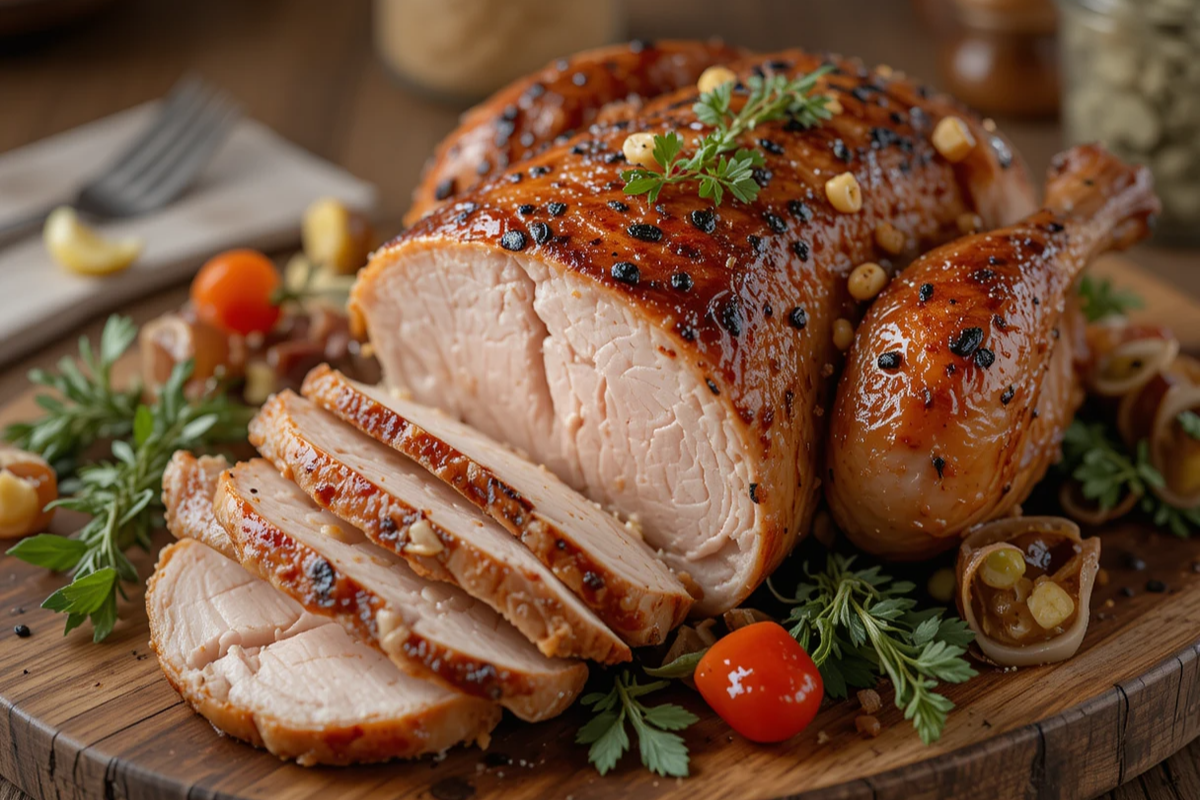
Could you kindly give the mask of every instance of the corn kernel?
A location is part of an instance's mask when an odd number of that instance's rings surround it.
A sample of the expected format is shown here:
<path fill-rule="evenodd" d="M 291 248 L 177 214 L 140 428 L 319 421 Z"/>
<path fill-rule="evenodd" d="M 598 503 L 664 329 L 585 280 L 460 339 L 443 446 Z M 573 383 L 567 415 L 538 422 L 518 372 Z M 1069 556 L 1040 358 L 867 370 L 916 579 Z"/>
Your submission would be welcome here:
<path fill-rule="evenodd" d="M 622 151 L 629 165 L 653 169 L 658 166 L 653 156 L 654 146 L 654 134 L 647 132 L 640 132 L 629 135 L 624 141 Z"/>
<path fill-rule="evenodd" d="M 889 276 L 880 265 L 868 262 L 857 266 L 851 273 L 847 282 L 848 291 L 855 300 L 861 302 L 872 300 L 878 295 L 889 282 Z"/>
<path fill-rule="evenodd" d="M 981 217 L 975 213 L 965 212 L 957 217 L 957 225 L 961 234 L 968 235 L 977 232 L 983 228 L 983 222 Z"/>
<path fill-rule="evenodd" d="M 408 528 L 408 542 L 403 550 L 407 553 L 422 556 L 435 556 L 444 550 L 444 545 L 429 522 L 422 518 Z"/>
<path fill-rule="evenodd" d="M 843 318 L 838 318 L 833 324 L 832 335 L 833 343 L 838 350 L 844 351 L 848 349 L 853 342 L 855 334 L 855 329 L 850 320 Z"/>
<path fill-rule="evenodd" d="M 1059 585 L 1051 581 L 1046 581 L 1035 586 L 1027 602 L 1030 611 L 1038 625 L 1044 629 L 1052 629 L 1060 625 L 1070 617 L 1075 611 L 1075 602 L 1067 592 Z"/>
<path fill-rule="evenodd" d="M 949 116 L 940 120 L 932 135 L 932 142 L 935 148 L 944 158 L 953 163 L 959 162 L 966 158 L 975 146 L 976 142 L 972 133 L 963 121 L 955 116 Z"/>
<path fill-rule="evenodd" d="M 934 572 L 927 582 L 927 590 L 930 596 L 935 600 L 942 603 L 948 603 L 952 598 L 957 583 L 954 571 L 948 568 L 941 568 Z"/>
<path fill-rule="evenodd" d="M 1011 589 L 1024 574 L 1026 569 L 1026 563 L 1020 550 L 1014 547 L 1006 547 L 991 552 L 984 560 L 980 568 L 980 578 L 987 586 L 998 589 Z"/>
<path fill-rule="evenodd" d="M 861 188 L 853 173 L 844 172 L 828 180 L 825 185 L 826 196 L 837 211 L 848 214 L 857 212 L 861 210 L 863 203 Z"/>
<path fill-rule="evenodd" d="M 33 532 L 30 528 L 38 516 L 41 510 L 37 491 L 33 484 L 20 478 L 6 468 L 0 472 L 0 533 L 7 535 L 20 535 Z"/>
<path fill-rule="evenodd" d="M 875 227 L 874 236 L 876 243 L 882 250 L 890 255 L 898 255 L 904 250 L 906 239 L 904 233 L 888 222 L 881 222 Z"/>
<path fill-rule="evenodd" d="M 720 65 L 713 65 L 703 71 L 698 80 L 697 87 L 701 93 L 710 93 L 720 86 L 737 80 L 736 74 L 726 66 Z"/>

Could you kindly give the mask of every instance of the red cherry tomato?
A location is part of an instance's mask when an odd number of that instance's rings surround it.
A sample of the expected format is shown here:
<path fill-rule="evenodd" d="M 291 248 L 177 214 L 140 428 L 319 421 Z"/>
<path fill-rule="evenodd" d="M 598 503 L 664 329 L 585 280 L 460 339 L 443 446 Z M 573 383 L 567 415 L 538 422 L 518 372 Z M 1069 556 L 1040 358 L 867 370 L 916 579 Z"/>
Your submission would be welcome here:
<path fill-rule="evenodd" d="M 197 314 L 202 321 L 227 332 L 245 335 L 253 332 L 266 333 L 275 325 L 280 315 L 280 308 L 270 301 L 281 283 L 280 275 L 272 261 L 260 252 L 247 249 L 225 251 L 210 259 L 201 269 L 191 284 L 190 297 Z"/>
<path fill-rule="evenodd" d="M 753 624 L 734 631 L 716 642 L 700 660 L 694 674 L 695 684 L 707 703 L 737 732 L 751 741 L 767 743 L 784 741 L 803 730 L 816 716 L 824 694 L 822 681 L 817 667 L 801 646 L 779 624 L 767 621 Z"/>

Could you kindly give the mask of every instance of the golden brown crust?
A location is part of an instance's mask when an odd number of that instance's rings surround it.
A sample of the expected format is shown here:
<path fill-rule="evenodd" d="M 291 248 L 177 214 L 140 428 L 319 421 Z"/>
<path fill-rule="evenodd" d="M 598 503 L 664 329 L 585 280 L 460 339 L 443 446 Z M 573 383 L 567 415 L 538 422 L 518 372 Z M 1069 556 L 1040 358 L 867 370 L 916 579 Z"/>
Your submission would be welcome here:
<path fill-rule="evenodd" d="M 416 633 L 404 625 L 400 617 L 381 597 L 338 569 L 322 555 L 287 534 L 257 512 L 255 498 L 241 494 L 230 471 L 221 475 L 213 502 L 215 515 L 231 537 L 243 567 L 264 579 L 314 613 L 336 619 L 357 638 L 378 648 L 408 673 L 436 681 L 471 696 L 499 702 L 523 719 L 534 721 L 557 715 L 574 700 L 587 678 L 587 666 L 579 662 L 571 669 L 560 670 L 552 681 L 531 674 L 513 672 Z"/>
<path fill-rule="evenodd" d="M 550 146 L 559 136 L 567 136 L 595 121 L 608 105 L 634 98 L 644 100 L 694 83 L 706 67 L 742 58 L 744 51 L 718 42 L 662 41 L 653 43 L 635 42 L 596 49 L 558 60 L 543 69 L 514 82 L 465 114 L 459 126 L 444 138 L 426 168 L 404 223 L 411 224 L 440 204 L 471 189 L 486 178 Z"/>
<path fill-rule="evenodd" d="M 165 567 L 172 558 L 189 547 L 204 547 L 200 542 L 185 539 L 167 546 L 160 554 L 155 572 L 148 581 L 146 597 L 152 647 L 167 680 L 188 704 L 220 731 L 285 759 L 293 759 L 303 766 L 372 763 L 439 752 L 463 741 L 470 741 L 485 736 L 499 720 L 499 707 L 485 702 L 474 703 L 470 714 L 446 704 L 418 716 L 368 722 L 360 725 L 301 728 L 272 716 L 253 712 L 232 702 L 215 698 L 204 686 L 185 681 L 174 663 L 165 656 L 164 628 L 152 601 Z"/>
<path fill-rule="evenodd" d="M 436 555 L 417 555 L 407 547 L 409 527 L 424 518 L 424 514 L 305 438 L 286 408 L 284 395 L 277 395 L 266 403 L 250 425 L 251 442 L 288 477 L 319 504 L 364 532 L 375 544 L 402 557 L 422 576 L 458 585 L 503 615 L 547 656 L 590 659 L 609 664 L 631 660 L 631 650 L 611 632 L 575 612 L 561 601 L 562 587 L 549 586 L 538 574 L 522 572 L 427 519 L 443 548 Z"/>
<path fill-rule="evenodd" d="M 685 618 L 691 604 L 685 590 L 672 594 L 633 584 L 575 545 L 575 538 L 542 516 L 532 502 L 492 471 L 433 434 L 413 424 L 393 410 L 356 390 L 340 373 L 323 364 L 309 373 L 302 388 L 304 395 L 352 425 L 420 463 L 519 538 L 528 549 L 626 641 L 635 646 L 658 644 Z"/>

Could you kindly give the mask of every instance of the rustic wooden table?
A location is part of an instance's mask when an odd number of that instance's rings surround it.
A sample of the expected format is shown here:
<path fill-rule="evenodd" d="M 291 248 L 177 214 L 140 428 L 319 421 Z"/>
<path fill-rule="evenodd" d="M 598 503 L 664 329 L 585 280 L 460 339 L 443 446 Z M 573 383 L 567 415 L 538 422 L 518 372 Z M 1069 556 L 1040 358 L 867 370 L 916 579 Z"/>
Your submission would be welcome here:
<path fill-rule="evenodd" d="M 370 42 L 370 4 L 365 0 L 260 0 L 251 4 L 232 0 L 126 0 L 94 19 L 54 34 L 0 43 L 0 153 L 164 94 L 183 73 L 194 71 L 233 93 L 249 113 L 294 142 L 378 184 L 385 227 L 403 212 L 426 154 L 455 123 L 458 111 L 400 87 L 373 53 Z M 648 38 L 722 36 L 728 41 L 765 50 L 797 45 L 851 53 L 931 78 L 936 76 L 937 47 L 902 0 L 840 0 L 815 4 L 783 0 L 642 0 L 629 3 L 629 35 Z M 1112 797 L 1200 800 L 1200 742 L 1118 789 Z M 1200 295 L 1200 253 L 1143 248 L 1135 258 L 1187 292 Z M 1061 143 L 1057 124 L 1000 121 L 1039 175 Z M 130 309 L 135 319 L 145 319 L 182 299 L 182 288 Z M 23 387 L 22 370 L 8 370 L 0 383 L 0 401 L 7 400 Z M 47 365 L 69 349 L 65 344 L 29 358 L 26 366 Z M 16 800 L 22 793 L 0 779 L 0 800 Z M 98 321 L 83 332 L 98 333 Z"/>

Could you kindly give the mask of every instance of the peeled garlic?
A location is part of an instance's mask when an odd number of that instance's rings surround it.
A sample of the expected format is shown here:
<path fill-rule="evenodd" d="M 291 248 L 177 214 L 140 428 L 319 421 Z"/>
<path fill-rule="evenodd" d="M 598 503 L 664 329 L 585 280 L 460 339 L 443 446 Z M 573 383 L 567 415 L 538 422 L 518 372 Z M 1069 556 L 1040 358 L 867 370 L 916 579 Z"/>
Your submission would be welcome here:
<path fill-rule="evenodd" d="M 74 209 L 66 205 L 54 210 L 47 219 L 43 229 L 43 238 L 46 248 L 55 261 L 70 271 L 82 275 L 96 276 L 112 274 L 128 268 L 140 254 L 145 243 L 138 238 L 105 239 L 94 229 L 80 221 Z"/>

